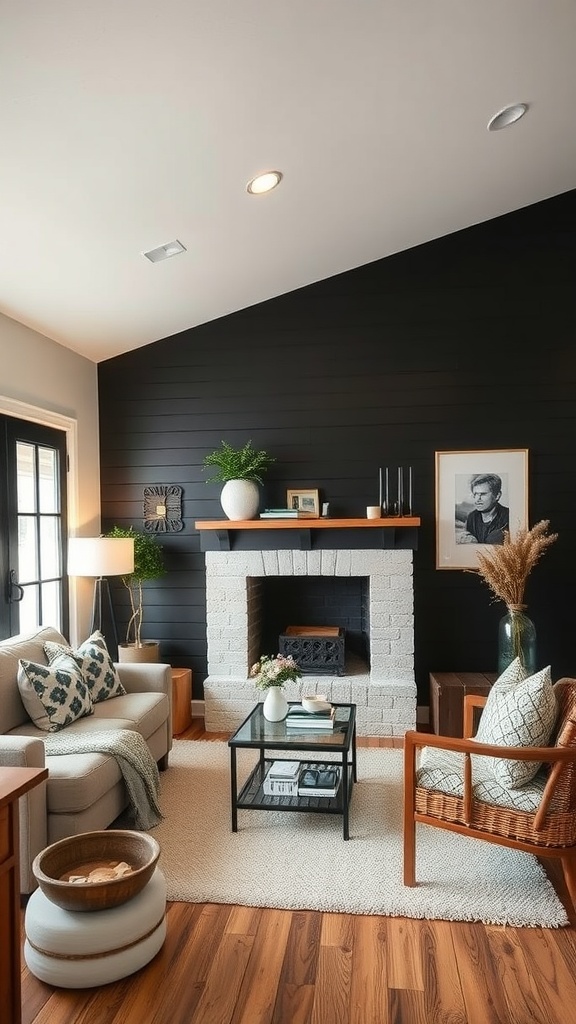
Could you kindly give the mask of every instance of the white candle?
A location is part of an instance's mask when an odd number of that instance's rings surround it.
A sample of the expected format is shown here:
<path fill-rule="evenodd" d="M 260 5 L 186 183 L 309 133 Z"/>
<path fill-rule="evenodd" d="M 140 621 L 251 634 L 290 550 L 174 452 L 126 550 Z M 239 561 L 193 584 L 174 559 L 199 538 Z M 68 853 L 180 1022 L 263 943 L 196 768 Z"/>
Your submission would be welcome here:
<path fill-rule="evenodd" d="M 390 511 L 389 506 L 389 470 L 387 466 L 385 469 L 385 502 L 388 515 Z"/>
<path fill-rule="evenodd" d="M 413 491 L 412 467 L 409 467 L 409 490 L 408 509 L 409 515 L 412 515 Z"/>
<path fill-rule="evenodd" d="M 402 516 L 403 506 L 403 471 L 402 467 L 398 467 L 398 514 Z"/>
<path fill-rule="evenodd" d="M 380 510 L 382 507 L 383 496 L 382 489 L 382 467 L 380 467 L 379 470 L 379 502 Z"/>

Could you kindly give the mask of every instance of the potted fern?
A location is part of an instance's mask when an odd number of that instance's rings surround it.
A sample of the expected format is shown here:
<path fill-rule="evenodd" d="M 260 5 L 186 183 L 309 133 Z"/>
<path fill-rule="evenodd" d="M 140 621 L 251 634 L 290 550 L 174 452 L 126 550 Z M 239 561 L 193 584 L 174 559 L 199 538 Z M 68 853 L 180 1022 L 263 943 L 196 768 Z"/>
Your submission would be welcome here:
<path fill-rule="evenodd" d="M 165 573 L 163 551 L 155 536 L 137 531 L 131 526 L 127 528 L 115 526 L 106 536 L 117 538 L 128 538 L 134 540 L 134 569 L 132 573 L 121 578 L 129 596 L 131 613 L 127 628 L 125 642 L 118 645 L 119 662 L 159 662 L 159 642 L 142 640 L 143 600 L 143 584 L 149 580 L 157 579 Z"/>
<path fill-rule="evenodd" d="M 265 450 L 255 450 L 250 439 L 242 448 L 235 448 L 226 441 L 222 441 L 220 447 L 204 458 L 204 469 L 215 469 L 214 473 L 206 482 L 218 481 L 224 484 L 220 498 L 221 505 L 228 518 L 235 521 L 254 519 L 258 511 L 260 500 L 258 485 L 263 483 L 262 475 L 275 460 Z"/>

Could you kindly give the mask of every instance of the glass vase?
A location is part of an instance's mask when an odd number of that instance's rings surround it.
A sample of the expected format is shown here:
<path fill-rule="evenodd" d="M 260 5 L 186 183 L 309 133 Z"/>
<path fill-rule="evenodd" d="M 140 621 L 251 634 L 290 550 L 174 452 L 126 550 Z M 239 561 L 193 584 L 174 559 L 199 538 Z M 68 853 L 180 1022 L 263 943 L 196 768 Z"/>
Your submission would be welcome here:
<path fill-rule="evenodd" d="M 500 620 L 498 631 L 498 671 L 499 675 L 518 657 L 527 675 L 532 675 L 536 670 L 536 630 L 533 622 L 525 613 L 524 606 L 520 607 L 508 607 L 507 612 Z"/>

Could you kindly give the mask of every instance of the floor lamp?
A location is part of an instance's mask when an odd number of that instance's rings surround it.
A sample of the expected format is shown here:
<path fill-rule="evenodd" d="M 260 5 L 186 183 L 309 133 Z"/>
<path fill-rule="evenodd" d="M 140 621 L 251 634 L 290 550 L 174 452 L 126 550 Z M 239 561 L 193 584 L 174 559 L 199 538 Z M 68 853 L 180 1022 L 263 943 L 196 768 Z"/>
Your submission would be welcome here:
<path fill-rule="evenodd" d="M 116 620 L 112 603 L 108 577 L 129 575 L 134 569 L 134 541 L 129 538 L 109 538 L 100 536 L 95 538 L 68 538 L 68 576 L 95 577 L 90 634 L 97 630 L 102 631 L 103 619 L 103 604 L 107 605 L 116 645 L 118 647 L 118 636 Z"/>

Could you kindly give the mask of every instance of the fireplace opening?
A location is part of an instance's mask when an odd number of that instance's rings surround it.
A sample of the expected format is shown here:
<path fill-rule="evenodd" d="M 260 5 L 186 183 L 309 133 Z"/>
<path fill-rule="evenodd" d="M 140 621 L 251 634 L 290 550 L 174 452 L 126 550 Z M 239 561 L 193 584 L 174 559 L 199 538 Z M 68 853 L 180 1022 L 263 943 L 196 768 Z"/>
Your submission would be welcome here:
<path fill-rule="evenodd" d="M 259 579 L 260 603 L 260 637 L 261 653 L 276 653 L 279 649 L 279 639 L 289 625 L 304 624 L 317 627 L 330 626 L 342 628 L 345 632 L 345 652 L 359 657 L 366 665 L 370 664 L 369 595 L 369 577 L 270 576 Z"/>

